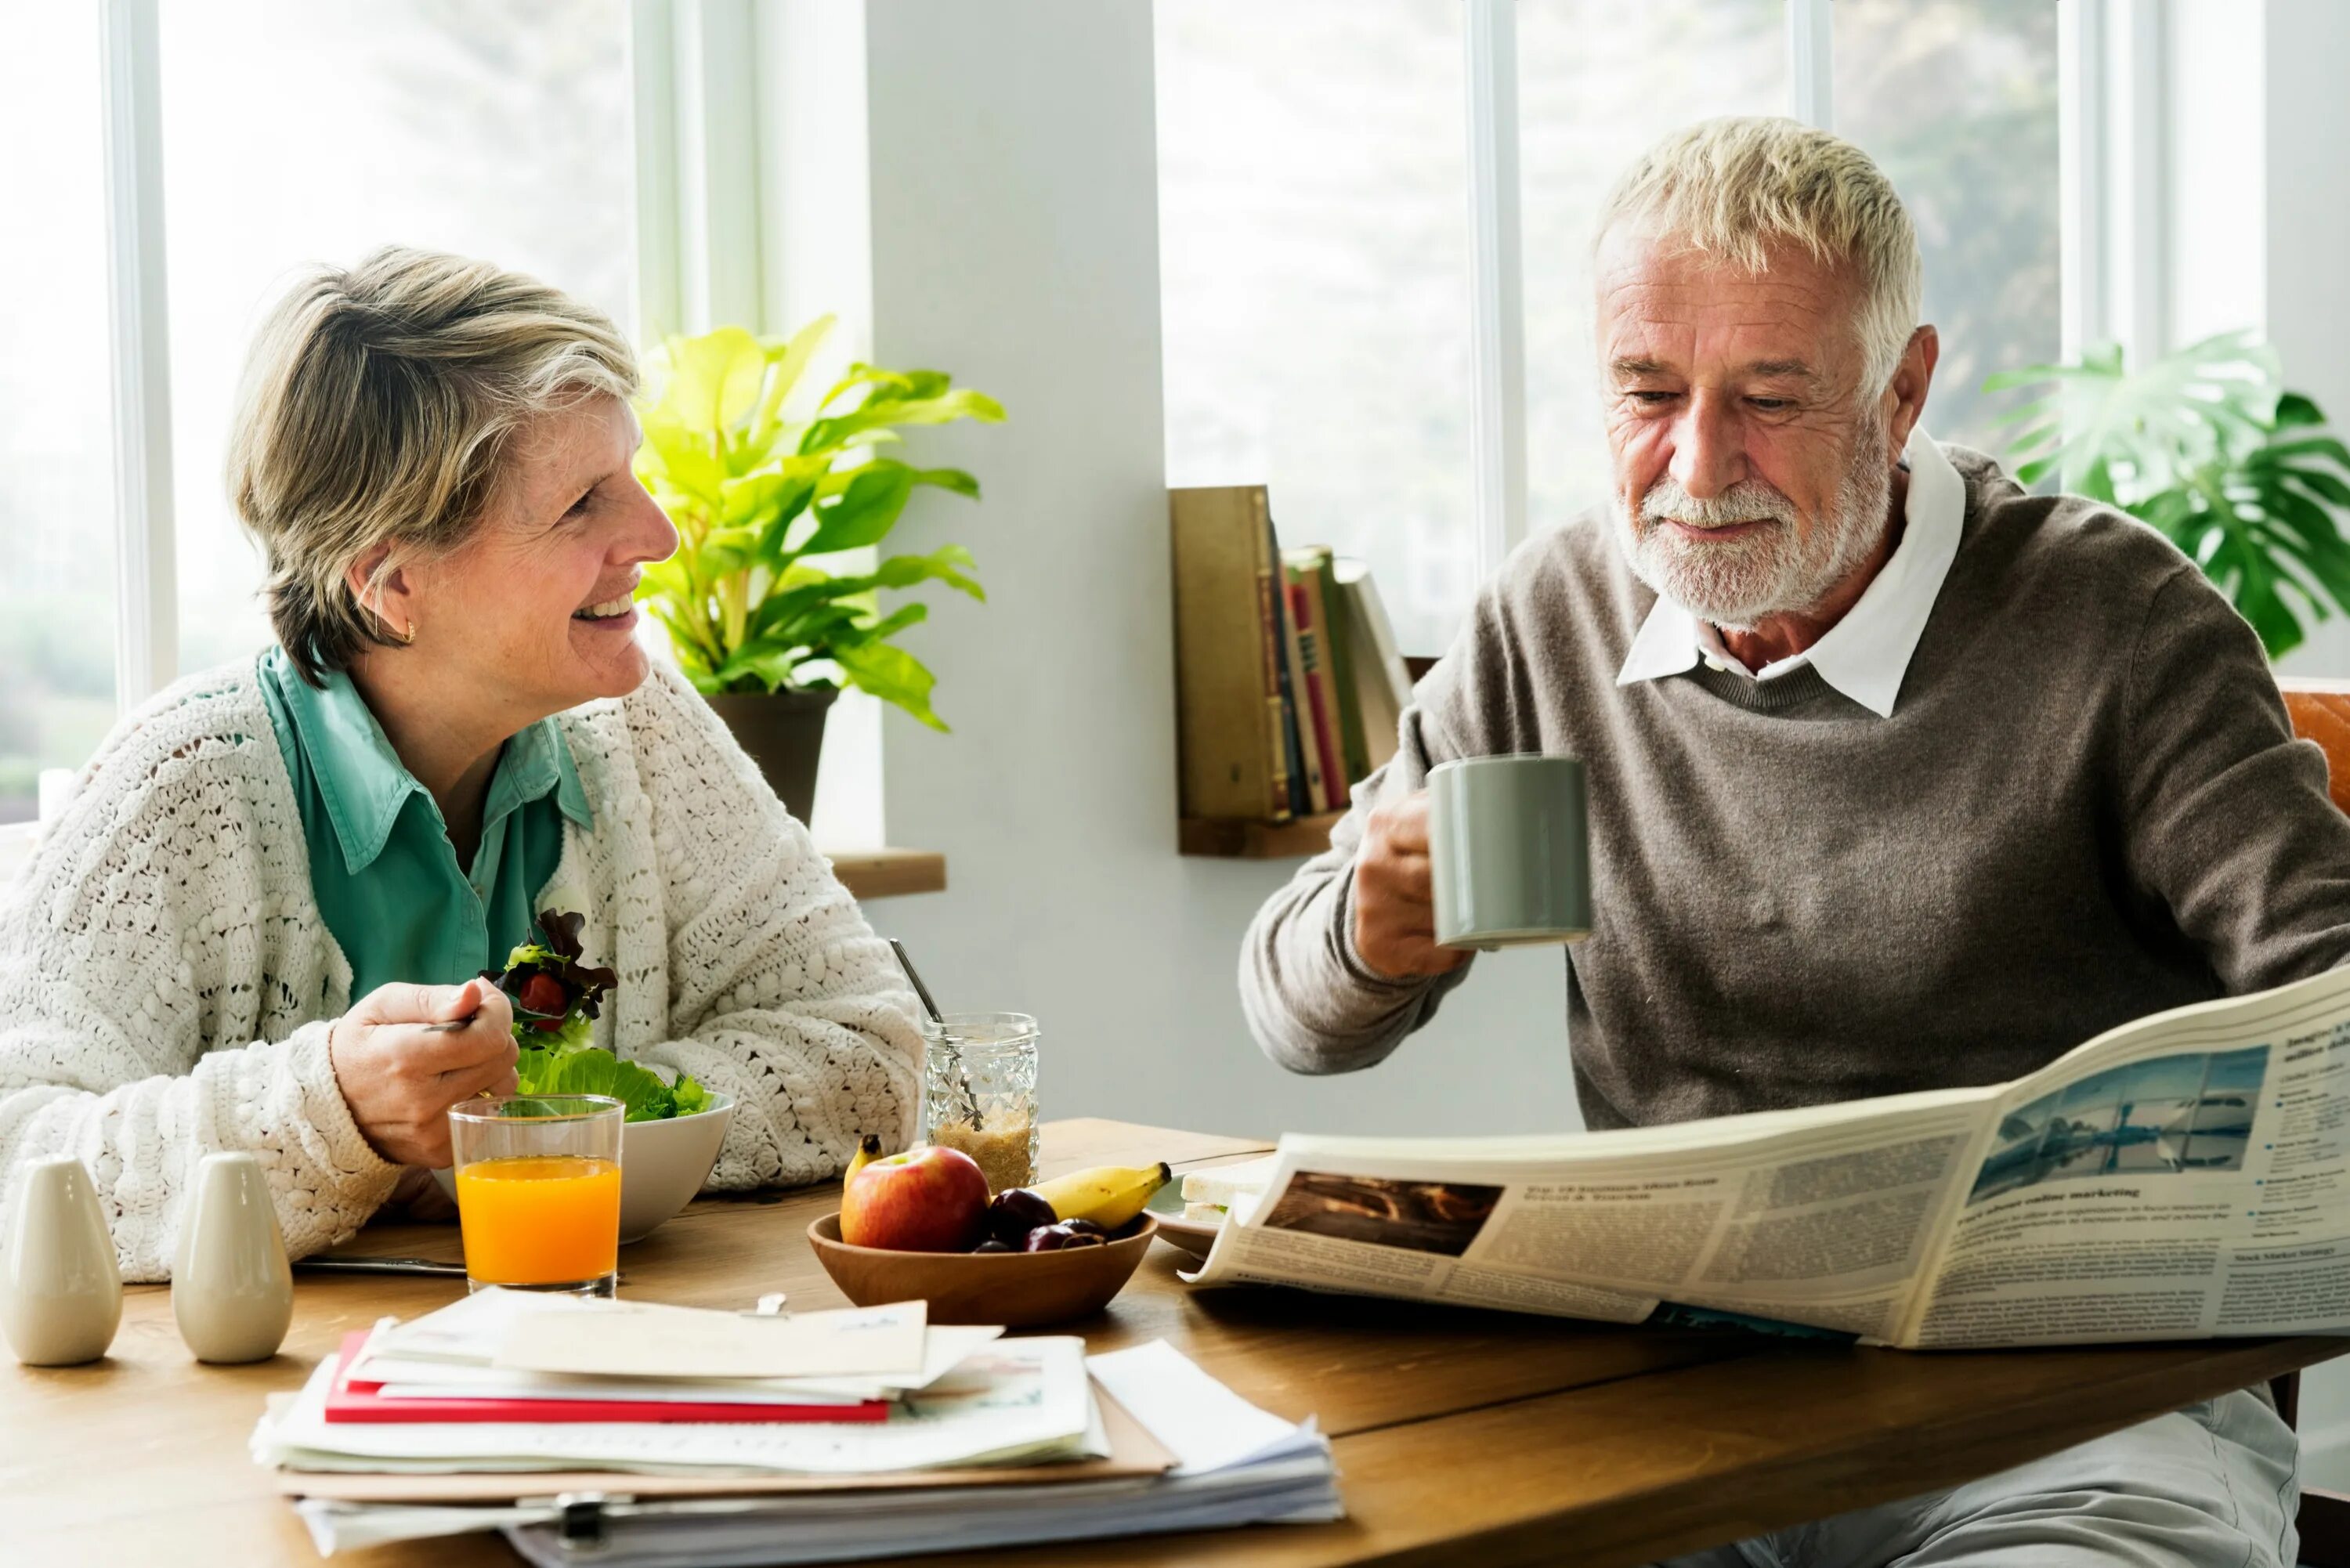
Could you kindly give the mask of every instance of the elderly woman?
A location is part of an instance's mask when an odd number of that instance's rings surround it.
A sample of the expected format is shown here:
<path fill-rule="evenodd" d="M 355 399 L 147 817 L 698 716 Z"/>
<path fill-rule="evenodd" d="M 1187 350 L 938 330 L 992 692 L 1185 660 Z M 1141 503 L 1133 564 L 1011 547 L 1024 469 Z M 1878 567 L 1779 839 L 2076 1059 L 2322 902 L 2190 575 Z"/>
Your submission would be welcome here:
<path fill-rule="evenodd" d="M 604 317 L 533 279 L 453 256 L 389 249 L 349 271 L 320 270 L 280 304 L 257 338 L 232 446 L 230 484 L 238 513 L 266 551 L 276 646 L 256 659 L 184 680 L 115 728 L 0 913 L 0 1172 L 28 1154 L 70 1153 L 94 1172 L 127 1276 L 166 1278 L 179 1199 L 203 1154 L 249 1149 L 266 1168 L 287 1245 L 296 1256 L 336 1243 L 448 1156 L 447 1108 L 481 1092 L 512 1089 L 515 1054 L 506 999 L 475 974 L 499 968 L 544 909 L 582 912 L 587 959 L 619 974 L 596 1037 L 621 1056 L 682 1070 L 737 1102 L 712 1187 L 809 1182 L 836 1172 L 867 1131 L 898 1143 L 910 1136 L 920 1051 L 910 994 L 846 890 L 709 709 L 632 638 L 639 568 L 672 552 L 675 531 L 631 473 L 637 374 L 628 344 Z"/>

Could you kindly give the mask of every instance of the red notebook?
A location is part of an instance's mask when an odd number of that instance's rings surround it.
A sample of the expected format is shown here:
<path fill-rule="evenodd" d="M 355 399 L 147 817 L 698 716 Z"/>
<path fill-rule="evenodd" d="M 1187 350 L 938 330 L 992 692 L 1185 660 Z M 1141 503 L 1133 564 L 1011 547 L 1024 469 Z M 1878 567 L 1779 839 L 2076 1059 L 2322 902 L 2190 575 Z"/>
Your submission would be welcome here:
<path fill-rule="evenodd" d="M 347 1371 L 339 1370 L 326 1398 L 324 1418 L 329 1422 L 410 1423 L 414 1422 L 717 1422 L 738 1423 L 812 1422 L 872 1423 L 886 1419 L 889 1407 L 883 1399 L 839 1405 L 760 1404 L 629 1399 L 537 1399 L 516 1397 L 384 1398 L 380 1382 L 351 1378 Z M 341 1346 L 340 1367 L 353 1366 L 369 1335 L 365 1330 L 347 1334 Z"/>

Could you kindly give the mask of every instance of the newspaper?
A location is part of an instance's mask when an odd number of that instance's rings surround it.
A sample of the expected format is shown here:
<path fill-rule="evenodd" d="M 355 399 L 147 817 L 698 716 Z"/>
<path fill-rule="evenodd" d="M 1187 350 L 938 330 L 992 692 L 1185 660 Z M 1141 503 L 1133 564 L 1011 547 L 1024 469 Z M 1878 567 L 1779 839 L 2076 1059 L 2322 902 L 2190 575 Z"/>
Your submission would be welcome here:
<path fill-rule="evenodd" d="M 1285 1136 L 1257 1199 L 1236 1201 L 1194 1283 L 1256 1282 L 1634 1323 L 1667 1302 L 1799 1324 L 1905 1348 L 2038 1345 L 2350 1331 L 2350 971 L 2334 971 L 2262 993 L 2183 1007 L 2113 1029 L 2017 1082 L 1596 1134 L 1433 1139 Z"/>

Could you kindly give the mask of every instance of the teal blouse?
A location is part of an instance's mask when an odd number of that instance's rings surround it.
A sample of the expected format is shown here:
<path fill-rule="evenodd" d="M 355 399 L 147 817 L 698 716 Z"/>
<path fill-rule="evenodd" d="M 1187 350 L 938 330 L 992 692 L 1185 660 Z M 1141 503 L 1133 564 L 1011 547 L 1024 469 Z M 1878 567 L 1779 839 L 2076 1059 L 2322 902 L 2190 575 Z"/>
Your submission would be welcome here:
<path fill-rule="evenodd" d="M 259 682 L 292 783 L 306 839 L 312 888 L 325 923 L 352 966 L 353 1000 L 390 981 L 457 984 L 485 969 L 503 970 L 512 947 L 529 940 L 536 898 L 556 874 L 566 818 L 588 830 L 593 819 L 567 744 L 553 718 L 527 727 L 505 742 L 489 785 L 479 846 L 471 868 L 462 867 L 432 795 L 400 763 L 369 708 L 345 673 L 329 673 L 323 690 L 307 684 L 280 649 L 271 649 L 258 662 Z"/>

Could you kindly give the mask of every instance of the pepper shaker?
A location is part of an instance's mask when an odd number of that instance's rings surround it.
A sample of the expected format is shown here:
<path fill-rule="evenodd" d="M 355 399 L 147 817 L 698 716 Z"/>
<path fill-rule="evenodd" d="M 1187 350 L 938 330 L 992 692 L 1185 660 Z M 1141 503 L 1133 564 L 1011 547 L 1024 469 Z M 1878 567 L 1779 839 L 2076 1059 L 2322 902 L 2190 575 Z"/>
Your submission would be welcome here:
<path fill-rule="evenodd" d="M 183 1199 L 172 1290 L 173 1312 L 182 1336 L 199 1361 L 229 1364 L 259 1361 L 275 1355 L 288 1331 L 292 1314 L 291 1270 L 262 1166 L 252 1153 L 210 1154 L 200 1163 L 192 1189 Z"/>
<path fill-rule="evenodd" d="M 68 1366 L 96 1360 L 106 1353 L 120 1323 L 122 1287 L 115 1250 L 89 1173 L 80 1161 L 67 1155 L 33 1159 L 19 1168 L 5 1251 L 0 1253 L 0 1331 L 20 1361 L 30 1366 Z"/>

